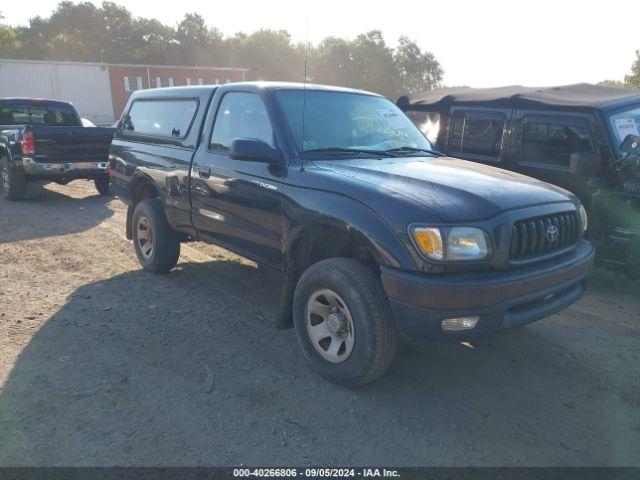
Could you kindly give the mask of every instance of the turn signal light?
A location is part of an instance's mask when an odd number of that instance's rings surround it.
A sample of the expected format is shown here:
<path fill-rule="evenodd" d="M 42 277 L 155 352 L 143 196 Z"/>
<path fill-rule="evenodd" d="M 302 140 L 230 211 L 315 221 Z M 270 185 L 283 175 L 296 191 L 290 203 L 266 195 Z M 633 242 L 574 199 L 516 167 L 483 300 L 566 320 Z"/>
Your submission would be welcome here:
<path fill-rule="evenodd" d="M 421 251 L 428 257 L 435 260 L 443 260 L 443 245 L 441 233 L 439 228 L 423 227 L 415 227 L 412 232 L 415 242 Z"/>

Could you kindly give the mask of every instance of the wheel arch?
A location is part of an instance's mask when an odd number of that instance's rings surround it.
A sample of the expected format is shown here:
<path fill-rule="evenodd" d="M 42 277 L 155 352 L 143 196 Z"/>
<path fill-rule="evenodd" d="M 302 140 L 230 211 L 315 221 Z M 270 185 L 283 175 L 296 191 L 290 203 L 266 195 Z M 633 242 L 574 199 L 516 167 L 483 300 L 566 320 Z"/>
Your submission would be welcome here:
<path fill-rule="evenodd" d="M 388 245 L 384 246 L 371 236 L 366 234 L 364 230 L 350 222 L 333 218 L 323 222 L 312 222 L 289 231 L 289 241 L 285 249 L 286 253 L 284 279 L 281 291 L 278 312 L 276 318 L 276 327 L 282 329 L 292 327 L 292 304 L 293 296 L 298 280 L 306 269 L 319 261 L 330 258 L 340 257 L 351 258 L 373 270 L 378 275 L 380 265 L 398 266 L 402 259 L 391 253 Z M 398 249 L 403 249 L 400 240 L 395 237 L 394 246 Z M 390 233 L 390 229 L 385 224 L 384 229 L 386 233 Z"/>

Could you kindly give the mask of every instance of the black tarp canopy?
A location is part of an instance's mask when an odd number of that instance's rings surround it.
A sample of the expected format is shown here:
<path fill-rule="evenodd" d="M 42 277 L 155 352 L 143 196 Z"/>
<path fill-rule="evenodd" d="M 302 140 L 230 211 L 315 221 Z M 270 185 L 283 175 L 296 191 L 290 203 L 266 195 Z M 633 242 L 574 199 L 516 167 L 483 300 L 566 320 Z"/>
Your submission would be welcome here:
<path fill-rule="evenodd" d="M 397 103 L 402 109 L 412 105 L 447 106 L 453 104 L 462 104 L 469 105 L 478 104 L 509 108 L 544 107 L 586 109 L 603 108 L 634 101 L 640 102 L 640 91 L 627 90 L 584 83 L 557 87 L 544 87 L 540 88 L 519 86 L 518 85 L 495 88 L 477 88 L 461 87 L 436 89 L 417 94 L 401 96 Z"/>

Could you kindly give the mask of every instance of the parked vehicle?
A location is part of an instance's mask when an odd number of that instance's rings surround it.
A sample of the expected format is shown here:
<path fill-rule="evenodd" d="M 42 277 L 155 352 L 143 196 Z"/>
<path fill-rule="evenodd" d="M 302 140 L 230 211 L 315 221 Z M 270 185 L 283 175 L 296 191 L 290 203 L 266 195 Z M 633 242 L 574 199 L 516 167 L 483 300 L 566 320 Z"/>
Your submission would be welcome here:
<path fill-rule="evenodd" d="M 100 195 L 109 195 L 109 177 L 107 171 L 108 149 L 114 132 L 114 128 L 88 128 L 84 126 L 76 110 L 70 103 L 61 101 L 23 98 L 0 98 L 0 174 L 2 190 L 8 200 L 20 200 L 24 198 L 27 182 L 53 182 L 64 184 L 76 179 L 84 179 L 93 180 Z"/>
<path fill-rule="evenodd" d="M 550 88 L 528 88 L 519 86 L 487 89 L 455 88 L 438 90 L 399 98 L 398 104 L 434 144 L 437 149 L 450 155 L 515 171 L 567 188 L 578 195 L 589 212 L 590 224 L 588 236 L 597 248 L 599 260 L 625 269 L 631 276 L 640 277 L 640 157 L 622 151 L 621 146 L 626 137 L 640 133 L 640 92 L 585 84 Z"/>
<path fill-rule="evenodd" d="M 591 244 L 581 238 L 588 219 L 577 198 L 567 191 L 521 175 L 435 154 L 422 134 L 392 102 L 378 95 L 347 89 L 309 85 L 261 82 L 135 91 L 126 106 L 110 149 L 111 189 L 128 204 L 126 233 L 144 270 L 166 273 L 177 264 L 181 241 L 197 240 L 214 243 L 283 272 L 276 327 L 294 327 L 301 349 L 313 368 L 327 379 L 346 385 L 360 385 L 373 380 L 386 370 L 395 354 L 397 330 L 414 337 L 460 340 L 535 321 L 563 309 L 581 297 L 593 255 Z"/>

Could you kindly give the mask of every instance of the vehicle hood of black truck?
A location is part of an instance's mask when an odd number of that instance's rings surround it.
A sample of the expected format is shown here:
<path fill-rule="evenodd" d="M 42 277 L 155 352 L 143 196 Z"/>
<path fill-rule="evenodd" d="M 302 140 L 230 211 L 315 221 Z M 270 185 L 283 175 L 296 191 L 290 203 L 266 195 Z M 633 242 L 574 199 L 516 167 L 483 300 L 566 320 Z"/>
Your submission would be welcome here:
<path fill-rule="evenodd" d="M 505 211 L 537 205 L 565 202 L 578 202 L 577 198 L 569 192 L 560 188 L 529 177 L 494 167 L 448 157 L 403 157 L 399 158 L 326 160 L 315 162 L 316 166 L 359 182 L 363 182 L 381 191 L 403 196 L 427 207 L 438 215 L 443 222 L 463 222 L 480 220 L 491 217 Z"/>

